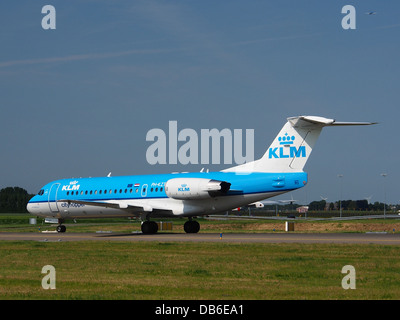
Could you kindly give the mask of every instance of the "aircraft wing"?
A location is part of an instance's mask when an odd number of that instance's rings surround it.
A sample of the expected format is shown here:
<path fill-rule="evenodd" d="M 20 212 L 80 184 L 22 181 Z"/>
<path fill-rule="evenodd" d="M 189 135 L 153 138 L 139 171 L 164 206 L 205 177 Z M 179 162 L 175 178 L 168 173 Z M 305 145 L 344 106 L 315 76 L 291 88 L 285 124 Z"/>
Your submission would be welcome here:
<path fill-rule="evenodd" d="M 96 206 L 106 208 L 121 209 L 125 209 L 134 213 L 154 212 L 152 213 L 160 212 L 168 212 L 172 213 L 172 210 L 154 207 L 150 205 L 146 204 L 134 204 L 118 201 L 103 201 L 105 202 L 97 201 L 93 201 L 73 200 L 57 200 L 57 202 L 67 202 L 68 204 L 72 203 L 92 206 Z"/>

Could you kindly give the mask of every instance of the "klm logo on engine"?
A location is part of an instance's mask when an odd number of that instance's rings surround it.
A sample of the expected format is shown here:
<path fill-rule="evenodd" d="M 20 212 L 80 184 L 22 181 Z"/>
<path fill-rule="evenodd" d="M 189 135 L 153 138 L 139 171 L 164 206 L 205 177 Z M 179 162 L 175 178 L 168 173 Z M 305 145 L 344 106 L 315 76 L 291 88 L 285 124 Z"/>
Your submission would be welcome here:
<path fill-rule="evenodd" d="M 276 158 L 293 158 L 306 157 L 306 147 L 304 146 L 299 146 L 297 149 L 296 146 L 293 146 L 295 140 L 295 136 L 289 136 L 287 133 L 283 136 L 278 138 L 279 143 L 280 147 L 270 148 L 268 150 L 268 157 L 269 159 Z"/>
<path fill-rule="evenodd" d="M 190 188 L 186 185 L 188 184 L 181 184 L 181 187 L 178 187 L 178 191 L 183 192 L 190 191 Z"/>

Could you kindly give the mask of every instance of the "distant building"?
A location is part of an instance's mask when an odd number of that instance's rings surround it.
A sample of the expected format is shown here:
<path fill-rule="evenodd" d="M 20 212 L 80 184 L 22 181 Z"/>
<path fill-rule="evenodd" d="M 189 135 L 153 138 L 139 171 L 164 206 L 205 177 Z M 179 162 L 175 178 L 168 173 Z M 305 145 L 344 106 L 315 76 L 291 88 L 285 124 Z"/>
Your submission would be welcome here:
<path fill-rule="evenodd" d="M 303 213 L 307 213 L 309 208 L 308 206 L 299 206 L 301 207 L 297 207 L 296 210 L 299 214 Z"/>

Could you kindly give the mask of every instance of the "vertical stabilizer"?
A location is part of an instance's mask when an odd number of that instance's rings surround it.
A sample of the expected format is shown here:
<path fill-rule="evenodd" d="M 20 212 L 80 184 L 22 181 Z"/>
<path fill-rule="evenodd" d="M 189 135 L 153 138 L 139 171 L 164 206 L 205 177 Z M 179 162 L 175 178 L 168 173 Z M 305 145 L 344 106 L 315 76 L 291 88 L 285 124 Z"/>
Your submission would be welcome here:
<path fill-rule="evenodd" d="M 300 172 L 302 171 L 314 147 L 323 127 L 328 126 L 363 125 L 367 125 L 374 124 L 369 122 L 336 122 L 335 120 L 316 116 L 299 116 L 286 119 L 288 120 L 274 140 L 263 156 L 258 160 L 234 167 L 224 170 L 226 172 Z"/>

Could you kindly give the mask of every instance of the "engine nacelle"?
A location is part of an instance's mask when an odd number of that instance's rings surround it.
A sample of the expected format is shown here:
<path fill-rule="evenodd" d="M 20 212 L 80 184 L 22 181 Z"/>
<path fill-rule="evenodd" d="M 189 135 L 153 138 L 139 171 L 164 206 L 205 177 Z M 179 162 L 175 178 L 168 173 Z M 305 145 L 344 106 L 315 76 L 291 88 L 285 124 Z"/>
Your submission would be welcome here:
<path fill-rule="evenodd" d="M 205 199 L 223 195 L 227 193 L 230 188 L 230 183 L 223 181 L 214 180 L 210 179 L 198 178 L 174 178 L 167 181 L 165 185 L 165 191 L 168 197 L 175 199 L 184 200 Z"/>

